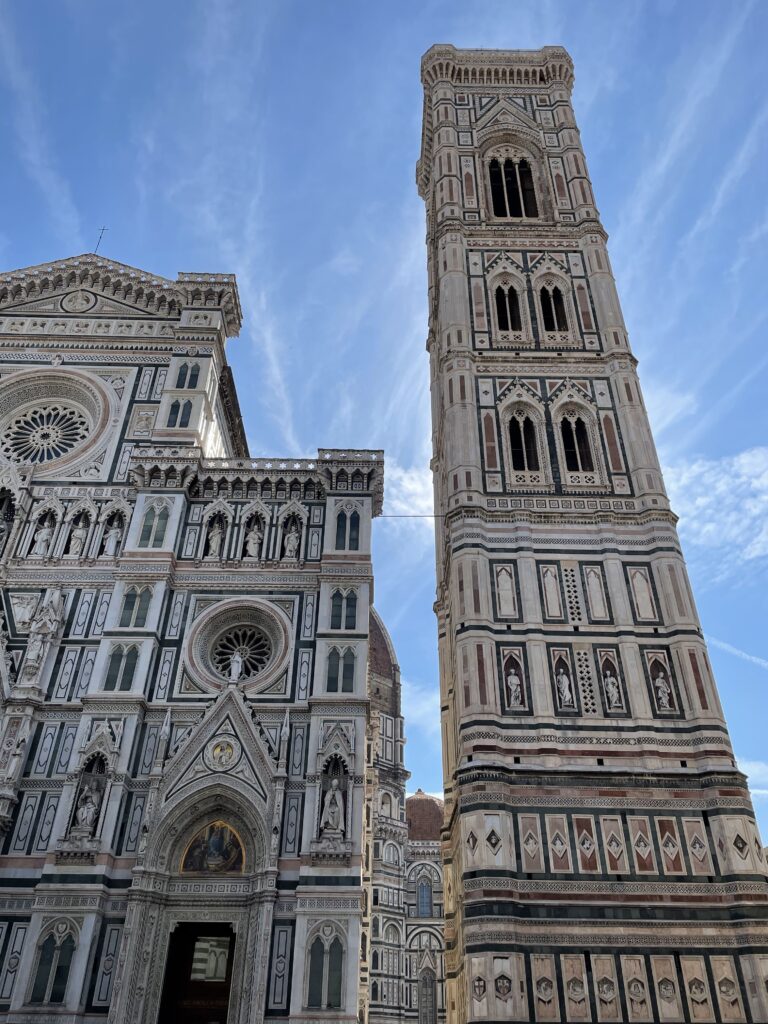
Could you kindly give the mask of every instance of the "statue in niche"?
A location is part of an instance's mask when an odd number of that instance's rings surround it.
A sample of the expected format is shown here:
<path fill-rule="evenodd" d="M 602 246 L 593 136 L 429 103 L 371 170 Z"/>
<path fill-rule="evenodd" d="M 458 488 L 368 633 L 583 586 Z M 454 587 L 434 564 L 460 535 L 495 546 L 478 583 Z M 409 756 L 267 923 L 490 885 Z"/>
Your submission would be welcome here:
<path fill-rule="evenodd" d="M 517 664 L 512 658 L 508 664 L 508 669 L 505 681 L 507 696 L 507 703 L 509 707 L 518 707 L 522 706 L 522 682 L 517 671 Z"/>
<path fill-rule="evenodd" d="M 258 518 L 254 518 L 248 531 L 245 538 L 245 543 L 246 557 L 254 559 L 258 559 L 260 555 L 263 538 L 263 532 L 261 531 Z"/>
<path fill-rule="evenodd" d="M 229 669 L 229 675 L 230 681 L 235 682 L 241 678 L 244 664 L 243 658 L 239 651 L 236 651 L 231 655 Z"/>
<path fill-rule="evenodd" d="M 611 666 L 606 666 L 603 681 L 607 704 L 609 709 L 613 710 L 622 707 L 621 691 L 617 679 L 613 674 Z"/>
<path fill-rule="evenodd" d="M 666 678 L 663 670 L 660 670 L 654 682 L 654 686 L 657 698 L 658 705 L 661 710 L 672 710 L 671 700 L 672 689 Z"/>
<path fill-rule="evenodd" d="M 115 517 L 111 522 L 106 531 L 104 539 L 104 548 L 103 552 L 104 556 L 113 558 L 117 556 L 122 538 L 122 529 L 119 517 Z"/>
<path fill-rule="evenodd" d="M 37 524 L 39 525 L 35 534 L 33 545 L 31 552 L 32 557 L 36 557 L 43 558 L 47 557 L 54 531 L 52 521 L 49 517 Z"/>
<path fill-rule="evenodd" d="M 345 832 L 344 811 L 344 801 L 342 792 L 339 787 L 339 779 L 334 776 L 331 781 L 323 802 L 320 826 L 320 832 L 323 837 L 334 837 L 343 838 Z"/>
<path fill-rule="evenodd" d="M 30 624 L 25 665 L 29 670 L 36 670 L 41 665 L 49 648 L 61 625 L 63 610 L 61 592 L 56 590 L 51 593 L 48 599 L 38 611 Z"/>
<path fill-rule="evenodd" d="M 556 685 L 561 707 L 575 707 L 572 685 L 570 679 L 561 665 L 558 671 L 556 679 Z"/>
<path fill-rule="evenodd" d="M 221 555 L 221 550 L 224 534 L 219 518 L 215 518 L 210 524 L 207 537 L 208 549 L 207 557 L 213 559 L 218 559 Z"/>
<path fill-rule="evenodd" d="M 73 527 L 69 541 L 68 554 L 74 557 L 80 557 L 83 552 L 88 535 L 88 521 L 85 516 L 81 516 Z"/>
<path fill-rule="evenodd" d="M 76 811 L 76 819 L 77 827 L 92 833 L 95 826 L 102 798 L 102 794 L 96 783 L 86 782 L 79 796 Z"/>
<path fill-rule="evenodd" d="M 284 560 L 297 560 L 301 538 L 301 533 L 295 521 L 291 525 L 290 529 L 285 538 L 284 551 Z"/>

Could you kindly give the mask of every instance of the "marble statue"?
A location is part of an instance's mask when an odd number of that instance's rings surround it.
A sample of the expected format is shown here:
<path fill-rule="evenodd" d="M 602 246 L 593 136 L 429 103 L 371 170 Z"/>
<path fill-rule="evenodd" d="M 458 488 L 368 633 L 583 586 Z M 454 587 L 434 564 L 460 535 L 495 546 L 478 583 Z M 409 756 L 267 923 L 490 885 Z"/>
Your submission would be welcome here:
<path fill-rule="evenodd" d="M 287 535 L 285 541 L 285 551 L 284 556 L 286 560 L 297 560 L 301 536 L 299 529 L 294 524 Z"/>
<path fill-rule="evenodd" d="M 45 558 L 48 554 L 49 548 L 53 535 L 54 530 L 49 520 L 46 520 L 39 525 L 35 534 L 33 546 L 31 552 L 31 556 Z"/>
<path fill-rule="evenodd" d="M 214 559 L 220 557 L 224 532 L 218 520 L 214 520 L 209 528 L 208 537 L 208 557 Z"/>
<path fill-rule="evenodd" d="M 73 527 L 70 537 L 68 553 L 72 556 L 77 557 L 82 555 L 88 535 L 88 526 L 86 521 L 82 521 Z"/>
<path fill-rule="evenodd" d="M 608 668 L 603 679 L 607 702 L 609 709 L 615 709 L 621 707 L 622 703 L 620 690 L 618 682 L 610 668 Z"/>
<path fill-rule="evenodd" d="M 513 662 L 508 672 L 506 678 L 507 700 L 508 706 L 513 707 L 518 707 L 522 705 L 522 684 Z"/>
<path fill-rule="evenodd" d="M 245 541 L 246 553 L 248 558 L 257 558 L 260 556 L 261 546 L 263 538 L 263 534 L 259 527 L 258 521 L 255 519 L 246 535 Z"/>
<path fill-rule="evenodd" d="M 561 668 L 558 673 L 556 681 L 556 685 L 561 707 L 574 707 L 574 700 L 572 686 L 570 679 L 563 669 Z"/>
<path fill-rule="evenodd" d="M 338 778 L 333 778 L 324 799 L 320 827 L 321 835 L 334 834 L 343 835 L 345 831 L 343 795 L 339 788 L 339 782 Z"/>
<path fill-rule="evenodd" d="M 76 818 L 77 826 L 81 828 L 87 828 L 92 831 L 95 825 L 101 801 L 101 794 L 95 785 L 91 783 L 86 783 L 79 797 L 76 812 Z"/>
<path fill-rule="evenodd" d="M 242 655 L 237 650 L 230 656 L 229 677 L 231 681 L 236 681 L 240 679 L 243 671 L 243 666 L 244 664 Z"/>
<path fill-rule="evenodd" d="M 656 693 L 659 708 L 663 710 L 671 710 L 671 700 L 672 690 L 670 685 L 665 676 L 662 670 L 654 681 L 654 686 Z"/>
<path fill-rule="evenodd" d="M 119 520 L 115 519 L 106 531 L 104 542 L 104 556 L 109 557 L 116 557 L 122 538 L 122 529 Z"/>

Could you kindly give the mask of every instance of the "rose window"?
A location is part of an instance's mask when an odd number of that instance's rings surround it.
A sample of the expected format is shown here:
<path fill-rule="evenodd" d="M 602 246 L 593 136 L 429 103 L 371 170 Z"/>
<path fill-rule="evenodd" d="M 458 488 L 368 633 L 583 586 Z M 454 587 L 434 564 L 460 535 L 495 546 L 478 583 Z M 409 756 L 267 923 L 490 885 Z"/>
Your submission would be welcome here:
<path fill-rule="evenodd" d="M 87 416 L 74 406 L 59 403 L 29 409 L 15 417 L 5 428 L 0 445 L 0 451 L 8 458 L 16 462 L 41 463 L 59 458 L 87 439 L 90 425 Z"/>
<path fill-rule="evenodd" d="M 246 679 L 258 675 L 271 660 L 273 649 L 269 636 L 261 629 L 256 626 L 242 626 L 228 630 L 215 641 L 211 654 L 211 660 L 218 673 L 228 679 Z"/>

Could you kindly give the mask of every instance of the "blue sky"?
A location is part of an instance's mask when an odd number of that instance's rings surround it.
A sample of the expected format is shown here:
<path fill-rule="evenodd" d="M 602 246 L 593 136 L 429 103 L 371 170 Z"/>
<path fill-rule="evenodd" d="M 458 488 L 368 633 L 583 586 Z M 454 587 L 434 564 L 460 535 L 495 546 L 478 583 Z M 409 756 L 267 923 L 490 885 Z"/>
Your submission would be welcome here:
<path fill-rule="evenodd" d="M 387 512 L 430 512 L 424 217 L 413 179 L 420 138 L 419 56 L 434 42 L 493 47 L 567 46 L 576 64 L 575 108 L 651 416 L 737 756 L 750 773 L 764 837 L 768 842 L 768 756 L 764 736 L 768 695 L 767 589 L 768 511 L 766 241 L 768 237 L 768 106 L 763 61 L 753 42 L 768 32 L 768 4 L 756 2 L 646 0 L 381 2 L 261 0 L 97 4 L 80 0 L 18 4 L 0 0 L 0 182 L 5 198 L 0 226 L 0 267 L 10 269 L 94 250 L 101 224 L 109 227 L 100 250 L 110 257 L 168 277 L 189 270 L 237 273 L 246 319 L 243 335 L 229 343 L 252 455 L 309 455 L 318 447 L 384 447 L 387 457 Z M 402 669 L 412 785 L 436 792 L 441 785 L 435 640 L 433 542 L 430 520 L 381 519 L 375 530 L 376 603 L 392 633 Z"/>

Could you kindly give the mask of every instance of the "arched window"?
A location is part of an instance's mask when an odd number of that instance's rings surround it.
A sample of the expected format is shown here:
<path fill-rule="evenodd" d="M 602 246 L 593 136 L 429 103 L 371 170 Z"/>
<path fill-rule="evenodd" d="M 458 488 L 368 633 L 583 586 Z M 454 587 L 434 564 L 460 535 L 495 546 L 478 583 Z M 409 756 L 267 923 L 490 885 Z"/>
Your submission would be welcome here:
<path fill-rule="evenodd" d="M 179 368 L 176 384 L 176 389 L 185 389 L 188 372 L 188 364 L 184 363 Z"/>
<path fill-rule="evenodd" d="M 340 939 L 335 935 L 327 946 L 322 938 L 318 935 L 310 945 L 307 999 L 307 1008 L 312 1009 L 342 1009 L 342 994 L 344 949 Z"/>
<path fill-rule="evenodd" d="M 355 511 L 351 513 L 349 520 L 349 550 L 356 551 L 359 549 L 360 516 L 358 512 Z"/>
<path fill-rule="evenodd" d="M 167 506 L 162 506 L 157 512 L 153 505 L 145 513 L 138 545 L 141 548 L 159 548 L 163 546 L 169 517 L 169 512 Z"/>
<path fill-rule="evenodd" d="M 495 288 L 495 300 L 498 326 L 500 331 L 522 331 L 522 326 L 519 297 L 517 291 L 512 285 L 505 289 L 500 285 Z"/>
<path fill-rule="evenodd" d="M 127 650 L 121 646 L 113 648 L 110 656 L 104 689 L 108 691 L 130 691 L 138 659 L 138 650 L 134 645 Z"/>
<path fill-rule="evenodd" d="M 168 427 L 176 427 L 178 420 L 180 408 L 180 404 L 178 400 L 174 400 L 170 407 L 170 409 L 167 424 Z"/>
<path fill-rule="evenodd" d="M 418 998 L 419 1024 L 436 1024 L 437 1020 L 436 991 L 436 978 L 433 970 L 425 969 L 419 977 Z"/>
<path fill-rule="evenodd" d="M 344 597 L 340 591 L 335 591 L 332 596 L 331 607 L 331 620 L 330 625 L 331 629 L 342 629 Z"/>
<path fill-rule="evenodd" d="M 536 471 L 540 469 L 536 440 L 536 432 L 534 424 L 530 416 L 522 414 L 514 414 L 510 420 L 509 428 L 510 432 L 510 445 L 512 464 L 513 469 L 517 471 Z"/>
<path fill-rule="evenodd" d="M 356 616 L 357 596 L 355 592 L 351 592 L 347 594 L 346 600 L 345 629 L 350 630 L 354 630 L 356 627 Z"/>
<path fill-rule="evenodd" d="M 342 663 L 342 684 L 341 688 L 342 692 L 353 692 L 354 684 L 355 656 L 351 650 L 346 650 L 343 656 Z"/>
<path fill-rule="evenodd" d="M 540 288 L 540 299 L 544 330 L 548 332 L 564 332 L 568 330 L 568 324 L 562 291 L 557 285 L 545 286 Z"/>
<path fill-rule="evenodd" d="M 182 428 L 186 427 L 189 425 L 192 409 L 192 401 L 186 400 L 183 405 L 179 425 Z"/>
<path fill-rule="evenodd" d="M 392 803 L 390 794 L 384 793 L 381 799 L 381 812 L 384 817 L 392 817 Z"/>
<path fill-rule="evenodd" d="M 373 981 L 371 988 L 371 997 L 373 1002 L 377 1002 L 379 998 L 379 985 L 377 981 Z M 375 962 L 373 968 L 378 969 L 378 954 L 374 953 Z"/>
<path fill-rule="evenodd" d="M 572 420 L 564 417 L 561 424 L 561 432 L 567 471 L 572 472 L 594 472 L 594 463 L 587 428 L 582 418 L 577 416 Z"/>
<path fill-rule="evenodd" d="M 336 541 L 335 546 L 337 550 L 343 550 L 346 548 L 347 516 L 343 511 L 338 514 L 336 522 Z"/>
<path fill-rule="evenodd" d="M 124 596 L 119 627 L 141 628 L 145 625 L 152 594 L 151 588 L 145 587 L 138 592 L 134 587 L 127 591 Z"/>
<path fill-rule="evenodd" d="M 30 998 L 31 1004 L 59 1004 L 64 1003 L 71 964 L 75 949 L 75 940 L 68 931 L 58 942 L 53 933 L 49 934 L 40 946 L 34 982 Z"/>
<path fill-rule="evenodd" d="M 327 679 L 326 692 L 338 692 L 339 682 L 340 655 L 338 650 L 334 649 L 330 651 L 328 658 Z"/>
<path fill-rule="evenodd" d="M 532 173 L 529 163 L 525 159 L 517 161 L 507 158 L 502 162 L 495 158 L 489 163 L 489 174 L 493 214 L 497 217 L 510 218 L 538 218 L 538 209 Z"/>
<path fill-rule="evenodd" d="M 189 379 L 187 387 L 192 390 L 197 387 L 199 378 L 200 370 L 200 365 L 196 363 L 191 366 Z"/>
<path fill-rule="evenodd" d="M 433 917 L 433 889 L 431 879 L 423 878 L 418 882 L 417 891 L 417 916 L 422 917 Z"/>

